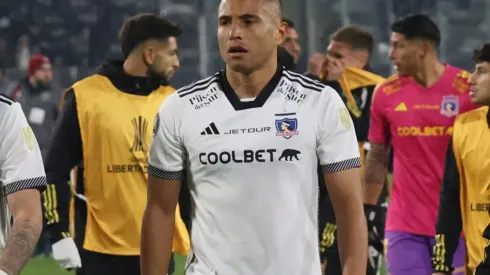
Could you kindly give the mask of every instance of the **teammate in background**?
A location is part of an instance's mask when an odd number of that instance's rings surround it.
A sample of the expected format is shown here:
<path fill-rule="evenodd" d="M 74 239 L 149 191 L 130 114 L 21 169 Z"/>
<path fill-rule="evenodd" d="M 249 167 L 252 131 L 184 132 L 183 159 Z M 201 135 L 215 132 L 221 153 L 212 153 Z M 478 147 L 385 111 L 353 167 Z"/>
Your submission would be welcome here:
<path fill-rule="evenodd" d="M 344 274 L 364 274 L 367 255 L 367 236 L 360 195 L 360 157 L 352 121 L 339 95 L 329 87 L 298 74 L 283 69 L 277 65 L 277 50 L 285 35 L 286 25 L 281 23 L 281 6 L 279 0 L 222 0 L 218 12 L 218 37 L 221 55 L 227 65 L 225 70 L 181 89 L 168 97 L 159 110 L 150 157 L 148 203 L 144 216 L 142 242 L 142 275 L 161 275 L 166 271 L 171 249 L 175 207 L 179 196 L 180 182 L 183 172 L 187 167 L 193 180 L 190 186 L 194 208 L 191 235 L 193 249 L 185 274 L 293 274 L 312 275 L 321 273 L 319 254 L 317 215 L 318 178 L 315 172 L 318 158 L 321 163 L 338 219 L 339 243 Z"/>
<path fill-rule="evenodd" d="M 435 227 L 437 216 L 438 199 L 444 167 L 444 155 L 452 132 L 452 128 L 456 115 L 474 108 L 470 101 L 468 79 L 470 73 L 443 63 L 438 60 L 438 48 L 441 40 L 439 28 L 431 19 L 424 15 L 417 14 L 403 17 L 392 24 L 390 58 L 398 70 L 398 74 L 387 79 L 375 92 L 371 108 L 371 120 L 369 132 L 370 149 L 367 156 L 364 178 L 364 199 L 370 234 L 378 234 L 383 230 L 374 223 L 382 210 L 377 204 L 385 182 L 385 173 L 389 145 L 392 145 L 394 152 L 394 166 L 393 183 L 390 202 L 388 209 L 385 233 L 388 268 L 392 275 L 412 274 L 423 275 L 432 274 L 431 257 L 432 246 L 435 242 Z M 460 239 L 453 263 L 457 272 L 461 272 L 464 264 L 464 240 Z"/>
<path fill-rule="evenodd" d="M 121 29 L 120 35 L 122 52 L 125 60 L 108 62 L 102 66 L 99 72 L 74 84 L 66 93 L 61 115 L 56 128 L 46 162 L 48 189 L 46 205 L 46 216 L 53 241 L 53 255 L 63 268 L 76 268 L 83 264 L 83 269 L 78 272 L 85 275 L 110 274 L 133 275 L 139 273 L 141 222 L 146 201 L 147 185 L 147 169 L 154 117 L 164 99 L 175 90 L 167 84 L 179 65 L 176 39 L 181 33 L 180 27 L 154 14 L 140 14 L 127 19 Z M 82 161 L 84 170 L 83 195 L 87 202 L 87 219 L 80 263 L 77 249 L 68 229 L 68 215 L 70 195 L 70 188 L 68 184 L 71 169 Z M 188 234 L 182 223 L 177 233 Z M 168 273 L 174 272 L 170 267 Z"/>
<path fill-rule="evenodd" d="M 42 220 L 41 193 L 46 187 L 46 179 L 40 149 L 33 132 L 29 125 L 20 105 L 6 97 L 0 95 L 0 181 L 1 185 L 0 196 L 2 203 L 0 210 L 0 275 L 18 275 L 34 250 L 42 230 Z M 13 216 L 13 223 L 10 222 Z"/>
<path fill-rule="evenodd" d="M 294 24 L 291 20 L 286 18 L 282 18 L 283 23 L 287 24 L 286 38 L 282 44 L 278 48 L 278 65 L 287 69 L 288 70 L 294 71 L 300 55 L 301 51 L 300 43 L 298 34 L 294 26 Z"/>
<path fill-rule="evenodd" d="M 301 54 L 301 46 L 299 38 L 299 35 L 292 20 L 283 17 L 282 22 L 287 24 L 284 41 L 280 44 L 280 46 L 287 50 L 288 53 L 293 57 L 294 63 L 295 64 L 297 64 Z"/>
<path fill-rule="evenodd" d="M 435 274 L 453 274 L 453 256 L 457 248 L 461 231 L 465 236 L 467 252 L 466 274 L 490 274 L 490 263 L 483 249 L 490 240 L 490 227 L 485 231 L 490 222 L 488 206 L 490 195 L 490 114 L 489 110 L 490 102 L 490 44 L 486 44 L 480 49 L 475 51 L 475 59 L 476 63 L 475 70 L 469 80 L 471 100 L 474 104 L 483 105 L 482 107 L 458 116 L 455 121 L 452 139 L 447 149 L 444 174 L 441 191 L 436 233 L 436 243 L 434 247 L 433 267 Z"/>
<path fill-rule="evenodd" d="M 348 109 L 354 124 L 362 162 L 364 162 L 365 152 L 364 147 L 367 141 L 369 125 L 371 100 L 375 87 L 385 79 L 364 69 L 369 67 L 369 62 L 373 49 L 373 39 L 372 34 L 355 25 L 349 25 L 338 30 L 331 35 L 322 71 L 319 76 L 320 80 L 325 84 L 335 89 L 341 96 Z M 320 244 L 322 263 L 326 266 L 325 274 L 331 275 L 342 274 L 341 266 L 336 237 L 337 233 L 335 217 L 331 202 L 322 177 L 319 177 L 320 181 L 319 187 L 320 191 L 319 215 L 321 239 Z M 382 236 L 369 240 L 370 245 L 367 270 L 367 274 L 377 274 L 382 258 L 383 249 Z M 379 206 L 386 202 L 387 193 L 385 189 L 377 204 Z M 380 226 L 384 228 L 384 219 L 380 219 Z M 319 166 L 319 176 L 322 173 Z"/>

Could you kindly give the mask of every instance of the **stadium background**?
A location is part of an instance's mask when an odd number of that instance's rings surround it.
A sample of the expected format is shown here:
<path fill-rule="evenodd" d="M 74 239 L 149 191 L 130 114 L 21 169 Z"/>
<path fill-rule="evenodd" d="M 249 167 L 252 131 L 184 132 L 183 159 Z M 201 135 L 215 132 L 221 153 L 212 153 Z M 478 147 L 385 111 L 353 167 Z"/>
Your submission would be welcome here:
<path fill-rule="evenodd" d="M 28 54 L 42 53 L 50 58 L 54 65 L 56 92 L 61 93 L 63 89 L 80 79 L 89 75 L 103 59 L 120 57 L 117 33 L 121 24 L 126 17 L 140 12 L 158 12 L 181 24 L 185 34 L 179 41 L 179 46 L 181 66 L 172 83 L 177 88 L 210 74 L 223 67 L 216 40 L 216 11 L 220 0 L 0 0 L 0 66 L 6 69 L 6 77 L 0 81 L 16 81 L 26 74 L 21 61 Z M 308 58 L 315 52 L 324 51 L 328 42 L 328 36 L 340 26 L 351 23 L 359 24 L 374 34 L 376 45 L 371 62 L 372 70 L 386 77 L 393 72 L 387 55 L 389 47 L 389 24 L 395 18 L 409 13 L 423 12 L 432 16 L 441 28 L 442 34 L 441 59 L 451 64 L 471 71 L 473 65 L 470 57 L 474 47 L 488 40 L 490 35 L 486 28 L 490 22 L 490 1 L 486 0 L 283 0 L 284 15 L 293 20 L 300 35 L 302 50 L 302 55 L 297 68 L 298 72 L 305 72 Z M 48 258 L 39 257 L 32 260 L 23 274 L 49 275 L 69 274 L 58 269 L 56 264 Z M 179 270 L 183 263 L 183 258 L 178 258 Z"/>

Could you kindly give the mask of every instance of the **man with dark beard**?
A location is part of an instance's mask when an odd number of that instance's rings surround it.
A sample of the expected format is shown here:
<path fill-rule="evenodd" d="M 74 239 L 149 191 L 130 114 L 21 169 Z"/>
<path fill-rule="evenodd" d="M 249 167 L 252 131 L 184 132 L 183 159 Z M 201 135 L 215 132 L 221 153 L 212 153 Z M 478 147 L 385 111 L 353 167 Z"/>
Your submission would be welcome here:
<path fill-rule="evenodd" d="M 182 31 L 178 26 L 157 15 L 149 14 L 139 14 L 126 20 L 120 32 L 121 48 L 125 61 L 110 61 L 104 64 L 97 73 L 76 83 L 65 93 L 55 131 L 45 164 L 48 184 L 48 189 L 45 193 L 46 218 L 53 245 L 53 256 L 64 269 L 80 268 L 77 274 L 103 275 L 107 274 L 130 275 L 139 274 L 140 237 L 143 212 L 146 204 L 148 155 L 152 140 L 152 131 L 157 110 L 165 98 L 175 90 L 167 83 L 179 66 L 177 40 Z M 71 193 L 68 183 L 71 169 L 78 165 L 83 167 L 83 174 L 76 183 L 76 197 L 84 201 L 86 212 L 82 217 L 83 232 L 75 231 L 77 242 L 83 238 L 83 248 L 77 248 L 69 230 L 69 204 Z M 188 239 L 184 247 L 174 247 L 174 251 L 185 254 L 189 236 L 181 222 L 176 231 Z M 171 265 L 168 274 L 173 272 Z M 178 216 L 176 224 L 181 220 Z"/>

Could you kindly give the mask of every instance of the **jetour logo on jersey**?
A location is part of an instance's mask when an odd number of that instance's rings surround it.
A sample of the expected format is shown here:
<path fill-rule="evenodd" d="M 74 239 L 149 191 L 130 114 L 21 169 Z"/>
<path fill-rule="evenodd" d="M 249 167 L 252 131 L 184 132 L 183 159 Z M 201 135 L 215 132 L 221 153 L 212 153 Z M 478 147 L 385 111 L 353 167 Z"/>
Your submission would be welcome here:
<path fill-rule="evenodd" d="M 295 118 L 288 118 L 297 114 L 295 113 L 286 113 L 284 114 L 276 114 L 276 116 L 280 116 L 278 117 L 284 116 L 285 118 L 275 120 L 275 126 L 277 131 L 276 136 L 280 136 L 286 139 L 290 139 L 292 136 L 299 135 L 299 131 L 297 130 L 298 126 L 298 120 Z"/>
<path fill-rule="evenodd" d="M 199 154 L 199 159 L 201 164 L 206 165 L 226 164 L 233 163 L 257 163 L 273 162 L 277 161 L 286 162 L 299 161 L 301 152 L 297 150 L 293 149 L 284 149 L 278 158 L 277 149 L 259 149 L 257 150 L 230 151 L 212 152 L 204 152 Z"/>
<path fill-rule="evenodd" d="M 441 109 L 440 113 L 445 116 L 447 117 L 451 117 L 455 116 L 459 114 L 459 100 L 458 96 L 443 96 L 443 98 L 441 104 Z"/>

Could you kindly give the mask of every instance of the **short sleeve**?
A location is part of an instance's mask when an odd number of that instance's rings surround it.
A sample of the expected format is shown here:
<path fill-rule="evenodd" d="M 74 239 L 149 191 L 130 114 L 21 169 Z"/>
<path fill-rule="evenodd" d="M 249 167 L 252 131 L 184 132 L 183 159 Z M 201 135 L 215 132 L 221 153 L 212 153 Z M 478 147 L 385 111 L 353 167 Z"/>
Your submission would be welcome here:
<path fill-rule="evenodd" d="M 321 165 L 325 173 L 334 173 L 349 169 L 361 167 L 360 154 L 354 127 L 350 114 L 338 93 L 328 86 L 326 90 L 322 91 L 324 100 L 321 105 L 320 118 L 317 133 L 317 154 Z"/>
<path fill-rule="evenodd" d="M 12 103 L 3 115 L 0 122 L 0 180 L 6 195 L 25 189 L 36 188 L 44 191 L 46 184 L 46 178 L 40 150 L 39 146 L 32 130 L 28 123 L 26 118 L 19 103 Z"/>
<path fill-rule="evenodd" d="M 369 142 L 374 143 L 388 144 L 390 141 L 390 127 L 388 122 L 384 114 L 382 103 L 383 99 L 382 94 L 378 93 L 377 94 L 378 88 L 377 86 L 374 92 L 371 106 L 370 117 L 369 135 L 368 138 Z"/>
<path fill-rule="evenodd" d="M 149 162 L 149 166 L 148 170 L 149 174 L 155 177 L 167 180 L 179 180 L 183 178 L 184 162 L 184 149 L 182 139 L 180 134 L 181 128 L 181 110 L 179 107 L 179 99 L 175 92 L 165 100 L 159 110 L 154 122 L 153 141 L 150 152 Z"/>

